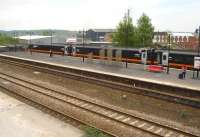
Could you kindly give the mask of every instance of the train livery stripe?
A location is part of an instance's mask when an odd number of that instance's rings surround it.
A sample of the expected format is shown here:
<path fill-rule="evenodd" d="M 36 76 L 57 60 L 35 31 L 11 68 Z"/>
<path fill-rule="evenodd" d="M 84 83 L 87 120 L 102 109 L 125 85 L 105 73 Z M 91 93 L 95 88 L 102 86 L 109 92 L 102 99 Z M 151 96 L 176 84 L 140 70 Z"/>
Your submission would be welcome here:
<path fill-rule="evenodd" d="M 141 59 L 135 58 L 120 58 L 112 57 L 100 56 L 89 54 L 87 55 L 83 54 L 79 54 L 75 53 L 77 54 L 72 54 L 72 56 L 77 57 L 82 57 L 96 59 L 102 59 L 106 60 L 109 59 L 115 61 L 119 61 L 126 62 L 126 61 L 130 63 L 136 63 L 141 64 Z M 60 55 L 64 55 L 64 52 L 56 51 L 50 51 L 34 49 L 29 49 L 30 52 L 48 53 L 51 54 L 49 53 Z M 172 68 L 177 68 L 181 69 L 182 67 L 186 67 L 188 69 L 192 69 L 193 67 L 192 65 L 184 64 L 173 63 L 169 63 L 169 66 Z M 152 62 L 149 60 L 148 59 L 147 64 L 149 64 Z M 159 62 L 155 61 L 153 62 L 156 64 Z"/>

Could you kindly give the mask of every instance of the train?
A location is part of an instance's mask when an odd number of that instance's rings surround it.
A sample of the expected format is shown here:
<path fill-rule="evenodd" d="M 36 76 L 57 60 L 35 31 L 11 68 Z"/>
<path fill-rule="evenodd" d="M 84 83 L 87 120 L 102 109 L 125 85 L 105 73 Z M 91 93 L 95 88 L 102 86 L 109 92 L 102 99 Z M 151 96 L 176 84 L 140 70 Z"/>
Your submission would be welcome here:
<path fill-rule="evenodd" d="M 106 46 L 102 46 L 74 45 L 70 45 L 62 44 L 64 45 L 58 44 L 49 45 L 47 44 L 43 45 L 39 44 L 31 44 L 28 46 L 28 50 L 32 52 L 38 52 L 49 53 L 50 55 L 54 54 L 58 54 L 70 56 L 81 57 L 91 57 L 95 59 L 110 59 L 114 61 L 121 61 L 131 63 L 142 63 L 142 54 L 146 52 L 146 56 L 147 64 L 166 65 L 164 66 L 169 65 L 170 67 L 177 68 L 187 67 L 187 69 L 192 69 L 194 65 L 194 57 L 198 54 L 193 51 L 169 50 L 171 51 L 160 49 L 151 49 L 139 48 L 141 49 L 133 48 L 121 48 Z M 164 53 L 169 53 L 167 58 L 169 59 L 168 64 L 164 64 L 163 57 Z"/>

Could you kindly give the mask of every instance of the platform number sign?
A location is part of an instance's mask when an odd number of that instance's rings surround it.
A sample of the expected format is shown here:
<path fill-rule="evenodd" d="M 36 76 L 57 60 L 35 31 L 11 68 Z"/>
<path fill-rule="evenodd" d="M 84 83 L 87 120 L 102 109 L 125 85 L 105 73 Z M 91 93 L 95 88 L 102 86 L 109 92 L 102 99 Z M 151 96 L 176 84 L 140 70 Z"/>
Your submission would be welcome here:
<path fill-rule="evenodd" d="M 200 69 L 200 57 L 194 57 L 194 68 L 196 69 Z"/>

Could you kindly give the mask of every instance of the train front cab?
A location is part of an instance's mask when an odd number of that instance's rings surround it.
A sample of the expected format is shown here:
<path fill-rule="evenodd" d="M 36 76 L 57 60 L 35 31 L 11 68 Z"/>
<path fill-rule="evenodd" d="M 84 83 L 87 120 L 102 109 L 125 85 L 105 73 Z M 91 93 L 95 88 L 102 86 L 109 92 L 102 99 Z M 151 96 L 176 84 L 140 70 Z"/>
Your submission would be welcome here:
<path fill-rule="evenodd" d="M 145 65 L 147 64 L 147 50 L 143 50 L 145 51 L 141 51 L 141 63 Z"/>
<path fill-rule="evenodd" d="M 155 51 L 155 49 L 152 49 L 148 50 L 150 49 L 147 49 L 139 51 L 141 52 L 141 63 L 147 65 L 148 64 L 152 65 L 157 64 L 157 55 Z"/>
<path fill-rule="evenodd" d="M 169 53 L 168 52 L 158 51 L 156 52 L 157 60 L 157 64 L 160 65 L 167 66 L 168 65 Z"/>
<path fill-rule="evenodd" d="M 168 52 L 158 51 L 153 50 L 155 49 L 151 50 L 153 49 L 149 50 L 145 50 L 141 51 L 141 63 L 144 64 L 156 65 L 160 65 L 167 66 L 168 64 L 168 60 L 169 56 Z"/>

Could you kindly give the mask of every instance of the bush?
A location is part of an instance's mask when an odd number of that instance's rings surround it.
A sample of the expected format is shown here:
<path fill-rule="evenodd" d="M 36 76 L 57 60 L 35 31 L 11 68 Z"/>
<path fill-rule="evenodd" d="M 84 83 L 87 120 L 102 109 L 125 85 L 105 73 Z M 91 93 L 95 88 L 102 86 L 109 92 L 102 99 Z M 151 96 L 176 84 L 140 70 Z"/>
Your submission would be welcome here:
<path fill-rule="evenodd" d="M 83 136 L 84 137 L 107 137 L 107 136 L 103 134 L 100 130 L 90 127 L 86 126 L 85 128 L 84 126 L 84 132 L 85 132 Z"/>

